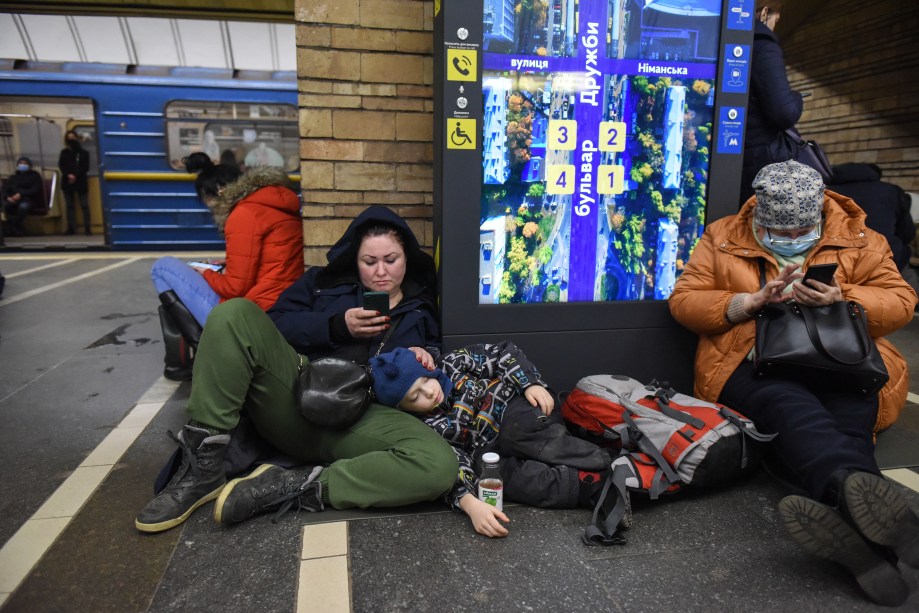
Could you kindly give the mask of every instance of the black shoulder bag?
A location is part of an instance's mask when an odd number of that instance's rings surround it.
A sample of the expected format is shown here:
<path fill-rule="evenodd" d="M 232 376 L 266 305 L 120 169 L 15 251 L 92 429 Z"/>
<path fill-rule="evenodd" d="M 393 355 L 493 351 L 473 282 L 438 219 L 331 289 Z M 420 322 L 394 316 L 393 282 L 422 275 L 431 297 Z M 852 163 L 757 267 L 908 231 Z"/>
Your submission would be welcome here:
<path fill-rule="evenodd" d="M 762 377 L 780 377 L 803 383 L 814 389 L 870 395 L 878 392 L 890 378 L 876 344 L 869 334 L 864 309 L 856 301 L 839 301 L 827 306 L 810 307 L 793 302 L 767 304 L 756 316 L 756 333 L 754 366 L 756 375 Z M 765 283 L 765 264 L 760 260 L 761 288 Z"/>
<path fill-rule="evenodd" d="M 308 421 L 318 426 L 337 429 L 345 428 L 357 422 L 363 415 L 373 399 L 372 378 L 368 367 L 350 360 L 334 357 L 323 357 L 302 365 L 303 358 L 301 355 L 301 367 L 295 391 L 300 412 Z M 379 355 L 401 319 L 401 316 L 392 321 L 375 354 Z"/>
<path fill-rule="evenodd" d="M 785 136 L 792 146 L 792 150 L 795 151 L 795 160 L 816 170 L 821 176 L 824 182 L 829 182 L 832 176 L 832 167 L 825 153 L 816 141 L 804 139 L 795 128 L 789 128 L 784 131 Z"/>

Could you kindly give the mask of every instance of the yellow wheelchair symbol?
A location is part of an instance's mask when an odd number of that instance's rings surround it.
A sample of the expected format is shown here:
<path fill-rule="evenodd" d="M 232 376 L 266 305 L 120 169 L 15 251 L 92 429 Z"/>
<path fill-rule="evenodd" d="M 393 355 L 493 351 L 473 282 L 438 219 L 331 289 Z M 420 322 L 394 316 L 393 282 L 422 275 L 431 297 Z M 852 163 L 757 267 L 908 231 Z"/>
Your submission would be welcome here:
<path fill-rule="evenodd" d="M 476 119 L 447 119 L 447 149 L 476 149 Z"/>

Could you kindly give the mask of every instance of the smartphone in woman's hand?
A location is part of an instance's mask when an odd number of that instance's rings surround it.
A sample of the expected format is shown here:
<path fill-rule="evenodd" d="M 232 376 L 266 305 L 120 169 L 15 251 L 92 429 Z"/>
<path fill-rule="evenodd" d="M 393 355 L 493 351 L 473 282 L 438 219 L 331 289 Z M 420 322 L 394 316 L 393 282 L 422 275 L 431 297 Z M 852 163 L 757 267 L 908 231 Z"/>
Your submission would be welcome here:
<path fill-rule="evenodd" d="M 824 284 L 829 285 L 831 282 L 838 266 L 836 263 L 830 263 L 826 264 L 816 264 L 808 267 L 802 280 L 805 284 L 809 280 L 814 280 Z"/>
<path fill-rule="evenodd" d="M 366 292 L 363 294 L 362 307 L 366 310 L 377 311 L 382 315 L 389 315 L 390 309 L 389 307 L 390 301 L 388 292 Z"/>

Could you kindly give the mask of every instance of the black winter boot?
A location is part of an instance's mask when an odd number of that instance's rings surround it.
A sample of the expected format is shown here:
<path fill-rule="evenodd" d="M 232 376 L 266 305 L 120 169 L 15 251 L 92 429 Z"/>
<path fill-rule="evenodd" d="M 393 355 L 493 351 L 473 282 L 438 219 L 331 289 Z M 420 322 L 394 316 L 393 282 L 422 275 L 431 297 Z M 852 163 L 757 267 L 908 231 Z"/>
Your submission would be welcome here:
<path fill-rule="evenodd" d="M 909 598 L 909 587 L 895 566 L 880 552 L 876 550 L 832 507 L 803 496 L 793 495 L 782 499 L 778 506 L 779 516 L 790 537 L 808 553 L 839 563 L 850 571 L 865 594 L 875 603 L 888 606 L 898 606 Z"/>
<path fill-rule="evenodd" d="M 186 340 L 193 348 L 197 348 L 199 343 L 202 331 L 202 327 L 172 289 L 159 294 L 159 299 L 168 312 L 172 317 L 181 333 Z"/>
<path fill-rule="evenodd" d="M 909 566 L 919 569 L 919 518 L 909 506 L 897 485 L 881 476 L 865 472 L 854 472 L 846 477 L 842 489 L 844 503 L 843 509 L 857 529 L 864 537 L 875 544 L 890 548 L 898 559 Z"/>
<path fill-rule="evenodd" d="M 169 434 L 178 444 L 182 451 L 181 465 L 167 486 L 144 507 L 135 520 L 135 527 L 142 532 L 162 532 L 183 523 L 196 508 L 218 497 L 226 482 L 223 464 L 224 455 L 231 436 L 227 434 L 211 435 L 207 430 L 186 425 L 178 435 Z"/>
<path fill-rule="evenodd" d="M 192 376 L 193 356 L 191 347 L 179 330 L 174 320 L 164 306 L 160 305 L 158 311 L 162 329 L 165 352 L 165 361 L 164 375 L 168 380 L 183 381 L 191 380 Z"/>
<path fill-rule="evenodd" d="M 214 518 L 217 523 L 232 524 L 241 522 L 257 514 L 276 510 L 275 522 L 296 503 L 296 509 L 314 512 L 323 511 L 321 483 L 317 479 L 322 470 L 321 466 L 304 468 L 286 469 L 270 464 L 263 464 L 247 476 L 230 481 L 224 488 L 215 504 Z"/>

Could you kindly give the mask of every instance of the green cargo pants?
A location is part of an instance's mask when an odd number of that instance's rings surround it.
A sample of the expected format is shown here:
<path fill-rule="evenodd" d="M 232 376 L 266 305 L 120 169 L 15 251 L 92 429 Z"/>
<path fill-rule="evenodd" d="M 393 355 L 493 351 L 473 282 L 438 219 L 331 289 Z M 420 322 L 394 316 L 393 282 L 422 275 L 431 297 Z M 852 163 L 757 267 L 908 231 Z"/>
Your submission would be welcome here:
<path fill-rule="evenodd" d="M 374 403 L 356 424 L 344 430 L 331 430 L 311 425 L 299 413 L 294 394 L 298 374 L 299 356 L 279 332 L 270 318 L 255 303 L 239 298 L 220 304 L 209 314 L 195 359 L 192 388 L 187 410 L 192 419 L 213 427 L 230 431 L 239 422 L 240 409 L 246 409 L 261 436 L 279 450 L 306 463 L 331 464 L 319 477 L 332 505 L 336 509 L 398 506 L 436 498 L 452 487 L 458 475 L 458 462 L 450 446 L 424 423 L 414 416 Z"/>

